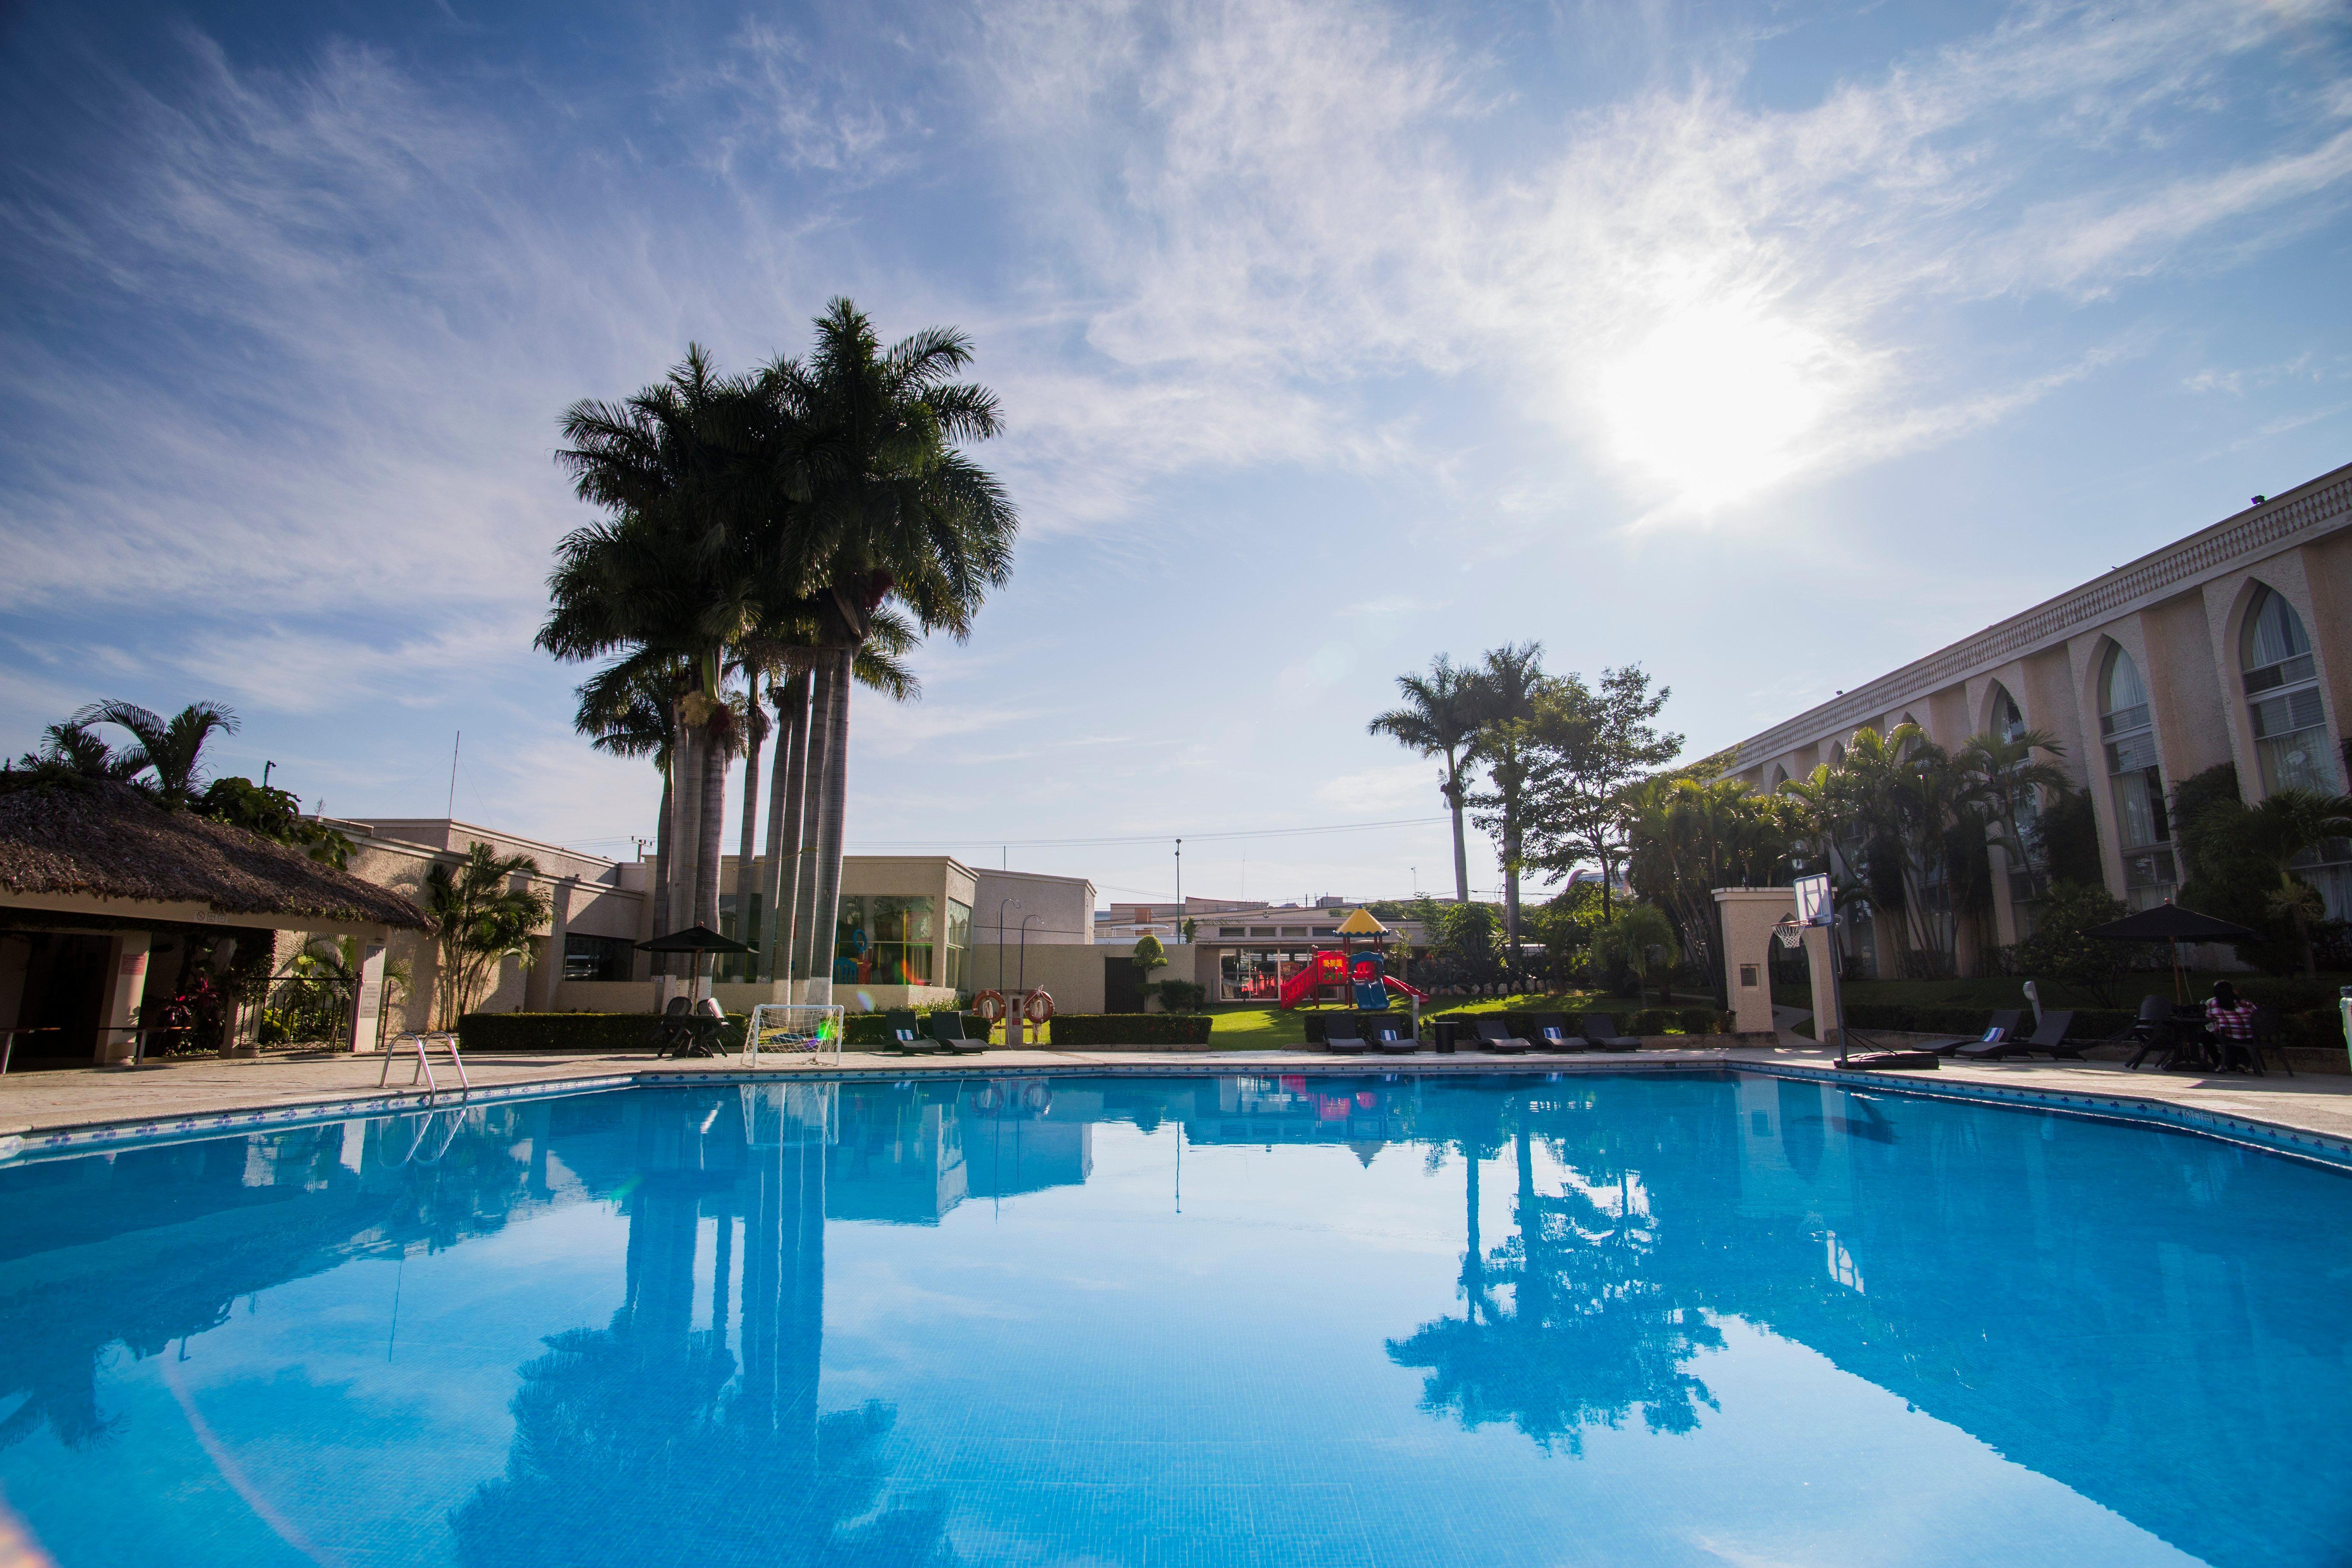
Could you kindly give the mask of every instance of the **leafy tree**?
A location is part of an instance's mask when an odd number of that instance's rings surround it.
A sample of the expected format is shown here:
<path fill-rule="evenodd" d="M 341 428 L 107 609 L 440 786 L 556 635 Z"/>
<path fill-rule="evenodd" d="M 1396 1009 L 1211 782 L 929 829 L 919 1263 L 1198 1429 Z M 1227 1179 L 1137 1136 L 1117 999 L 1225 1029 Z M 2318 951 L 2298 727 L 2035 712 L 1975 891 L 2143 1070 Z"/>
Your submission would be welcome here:
<path fill-rule="evenodd" d="M 1620 905 L 1612 915 L 1592 929 L 1590 950 L 1594 964 L 1617 972 L 1631 972 L 1643 984 L 1658 987 L 1660 1006 L 1672 1006 L 1670 982 L 1683 958 L 1673 922 L 1662 910 L 1645 903 Z"/>
<path fill-rule="evenodd" d="M 347 868 L 354 846 L 349 837 L 318 819 L 301 815 L 299 797 L 285 790 L 256 784 L 240 775 L 215 779 L 192 805 L 196 815 L 232 825 L 280 843 L 302 849 L 310 858 L 340 869 Z"/>
<path fill-rule="evenodd" d="M 1133 952 L 1133 958 L 1140 976 L 1148 982 L 1152 971 L 1169 966 L 1169 961 L 1163 945 L 1157 936 L 1147 933 L 1136 942 Z"/>
<path fill-rule="evenodd" d="M 548 897 L 527 885 L 515 887 L 514 879 L 537 876 L 540 868 L 529 855 L 499 856 L 490 845 L 476 841 L 457 864 L 436 863 L 425 878 L 425 904 L 436 925 L 439 963 L 440 1028 L 451 1031 L 478 996 L 494 968 L 509 959 L 531 963 L 531 932 L 550 917 L 551 906 Z"/>
<path fill-rule="evenodd" d="M 2123 918 L 2129 911 L 2099 884 L 2053 883 L 2042 907 L 2034 931 L 2016 946 L 2012 962 L 2021 973 L 2037 979 L 2046 978 L 2091 992 L 2104 1006 L 2116 1006 L 2114 986 L 2126 973 L 2148 962 L 2152 951 L 2145 944 L 2121 942 L 2084 935 L 2087 929 Z"/>
<path fill-rule="evenodd" d="M 2263 918 L 2290 931 L 2304 973 L 2317 973 L 2311 927 L 2326 917 L 2318 889 L 2295 872 L 2330 840 L 2352 835 L 2352 797 L 2297 789 L 2282 789 L 2251 807 L 2238 801 L 2220 801 L 2206 806 L 2195 820 L 2196 864 L 2201 873 L 2254 896 Z"/>
<path fill-rule="evenodd" d="M 1601 869 L 1601 915 L 1606 919 L 1625 853 L 1623 793 L 1633 783 L 1680 754 L 1684 737 L 1659 731 L 1653 723 L 1672 694 L 1669 688 L 1650 689 L 1650 676 L 1638 666 L 1604 670 L 1598 686 L 1588 686 L 1578 673 L 1548 684 L 1536 700 L 1534 723 L 1537 757 L 1527 807 L 1529 861 L 1560 878 L 1583 863 Z"/>
<path fill-rule="evenodd" d="M 1724 961 L 1713 889 L 1782 885 L 1790 879 L 1790 844 L 1793 805 L 1786 795 L 1757 795 L 1720 774 L 1730 760 L 1728 753 L 1718 753 L 1670 774 L 1654 775 L 1628 790 L 1628 877 L 1636 892 L 1666 912 L 1679 930 L 1684 952 L 1696 956 L 1709 973 L 1720 1002 L 1725 994 Z"/>
<path fill-rule="evenodd" d="M 1482 721 L 1481 689 L 1476 671 L 1455 667 L 1447 656 L 1438 655 L 1426 675 L 1408 674 L 1395 678 L 1405 703 L 1373 718 L 1368 724 L 1369 732 L 1388 735 L 1424 757 L 1442 757 L 1444 768 L 1439 786 L 1451 816 L 1457 902 L 1467 905 L 1469 896 L 1464 819 L 1466 789 L 1475 745 Z"/>

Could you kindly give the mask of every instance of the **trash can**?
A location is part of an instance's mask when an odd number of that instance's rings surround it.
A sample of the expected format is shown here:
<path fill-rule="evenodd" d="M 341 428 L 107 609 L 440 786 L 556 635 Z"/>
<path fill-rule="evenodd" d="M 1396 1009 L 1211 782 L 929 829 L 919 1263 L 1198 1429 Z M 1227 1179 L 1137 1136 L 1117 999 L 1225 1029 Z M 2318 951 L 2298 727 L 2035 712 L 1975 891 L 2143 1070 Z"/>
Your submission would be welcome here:
<path fill-rule="evenodd" d="M 1455 1020 L 1431 1020 L 1429 1026 L 1432 1032 L 1433 1041 L 1437 1054 L 1456 1054 L 1459 1025 Z M 2352 988 L 2347 988 L 2347 996 L 2352 996 Z M 2352 1009 L 2352 1003 L 2347 1003 L 2347 1009 Z"/>

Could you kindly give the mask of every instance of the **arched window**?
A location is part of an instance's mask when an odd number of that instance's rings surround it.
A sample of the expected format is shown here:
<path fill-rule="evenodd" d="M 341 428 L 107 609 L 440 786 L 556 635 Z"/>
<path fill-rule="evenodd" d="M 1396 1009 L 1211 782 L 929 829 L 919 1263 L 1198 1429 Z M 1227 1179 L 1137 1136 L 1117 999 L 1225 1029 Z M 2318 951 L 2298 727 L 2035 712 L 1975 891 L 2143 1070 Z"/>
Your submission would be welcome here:
<path fill-rule="evenodd" d="M 2147 690 L 2135 662 L 2121 646 L 2111 647 L 2100 680 L 2101 729 L 2125 865 L 2126 900 L 2137 909 L 2159 903 L 2178 879 Z"/>
<path fill-rule="evenodd" d="M 1997 683 L 1992 688 L 1990 705 L 1991 721 L 1990 728 L 1999 739 L 2013 742 L 2026 731 L 2027 726 L 2021 708 L 2005 688 Z"/>
<path fill-rule="evenodd" d="M 2242 632 L 2241 658 L 2262 780 L 2265 794 L 2291 787 L 2334 795 L 2339 788 L 2337 771 L 2326 743 L 2323 707 L 2311 646 L 2300 616 L 2284 597 L 2267 587 L 2258 587 Z"/>

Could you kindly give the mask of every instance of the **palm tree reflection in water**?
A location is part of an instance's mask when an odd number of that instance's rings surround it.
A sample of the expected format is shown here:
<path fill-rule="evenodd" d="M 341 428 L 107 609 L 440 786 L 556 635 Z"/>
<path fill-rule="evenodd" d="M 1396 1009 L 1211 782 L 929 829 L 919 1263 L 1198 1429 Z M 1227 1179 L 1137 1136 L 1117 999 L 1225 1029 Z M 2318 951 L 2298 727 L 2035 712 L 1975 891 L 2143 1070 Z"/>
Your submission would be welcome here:
<path fill-rule="evenodd" d="M 937 1500 L 877 1503 L 888 1476 L 875 1455 L 895 1415 L 884 1404 L 820 1415 L 826 1141 L 835 1086 L 773 1086 L 714 1096 L 709 1116 L 647 1116 L 639 1122 L 638 1180 L 623 1199 L 629 1220 L 626 1298 L 607 1329 L 577 1329 L 547 1339 L 548 1353 L 524 1365 L 506 1475 L 482 1485 L 451 1519 L 462 1563 L 509 1568 L 676 1563 L 947 1564 L 956 1561 Z M 695 1328 L 694 1278 L 699 1218 L 714 1215 L 718 1239 L 707 1328 Z M 739 1222 L 743 1233 L 740 1364 L 728 1347 L 732 1237 Z"/>
<path fill-rule="evenodd" d="M 1406 1340 L 1388 1342 L 1389 1356 L 1401 1366 L 1427 1369 L 1422 1404 L 1430 1413 L 1454 1413 L 1467 1428 L 1507 1419 L 1549 1451 L 1556 1443 L 1580 1455 L 1585 1427 L 1619 1426 L 1636 1406 L 1652 1433 L 1695 1431 L 1701 1407 L 1717 1407 L 1705 1384 L 1684 1369 L 1697 1352 L 1722 1347 L 1722 1334 L 1702 1312 L 1654 1277 L 1658 1231 L 1626 1172 L 1619 1172 L 1613 1198 L 1570 1183 L 1555 1196 L 1538 1193 L 1532 1123 L 1542 1113 L 1533 1094 L 1501 1100 L 1480 1095 L 1445 1097 L 1469 1124 L 1445 1142 L 1465 1159 L 1466 1244 L 1462 1279 L 1466 1315 L 1426 1323 Z M 1513 1237 L 1490 1252 L 1482 1251 L 1478 1226 L 1480 1163 L 1498 1149 L 1505 1128 L 1491 1121 L 1498 1106 L 1513 1147 L 1517 1173 Z"/>

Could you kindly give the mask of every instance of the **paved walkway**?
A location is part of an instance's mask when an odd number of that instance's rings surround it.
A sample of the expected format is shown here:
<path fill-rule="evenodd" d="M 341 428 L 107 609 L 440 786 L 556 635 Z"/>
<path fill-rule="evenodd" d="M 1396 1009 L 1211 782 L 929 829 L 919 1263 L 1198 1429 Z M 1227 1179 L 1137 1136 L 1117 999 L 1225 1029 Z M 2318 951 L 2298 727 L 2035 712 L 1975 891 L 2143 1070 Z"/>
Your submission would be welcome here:
<path fill-rule="evenodd" d="M 340 1100 L 377 1092 L 381 1057 L 273 1056 L 256 1060 L 164 1062 L 132 1070 L 89 1069 L 16 1073 L 0 1078 L 0 1135 Z M 1498 1070 L 1608 1070 L 1691 1063 L 1778 1062 L 1811 1067 L 1833 1066 L 1833 1056 L 1807 1041 L 1773 1047 L 1644 1051 L 1636 1056 L 1490 1056 L 1338 1057 L 1291 1050 L 1219 1052 L 993 1050 L 982 1058 L 845 1053 L 840 1070 L 902 1078 L 940 1075 L 975 1077 L 1034 1068 L 1091 1068 L 1133 1072 L 1210 1067 L 1238 1073 L 1277 1073 L 1335 1068 L 1356 1072 Z M 2033 1061 L 1965 1064 L 1948 1060 L 1937 1071 L 1877 1076 L 1979 1083 L 2031 1090 L 2125 1098 L 2181 1107 L 2352 1140 L 2352 1076 L 2255 1077 L 2128 1072 L 2117 1064 Z M 468 1057 L 467 1068 L 474 1085 L 488 1086 L 657 1073 L 739 1070 L 736 1058 L 672 1063 L 633 1055 L 516 1055 Z M 407 1093 L 413 1067 L 393 1064 L 390 1091 Z M 444 1087 L 454 1086 L 455 1075 L 439 1060 L 434 1068 Z M 779 1078 L 810 1069 L 795 1064 L 773 1068 Z"/>

